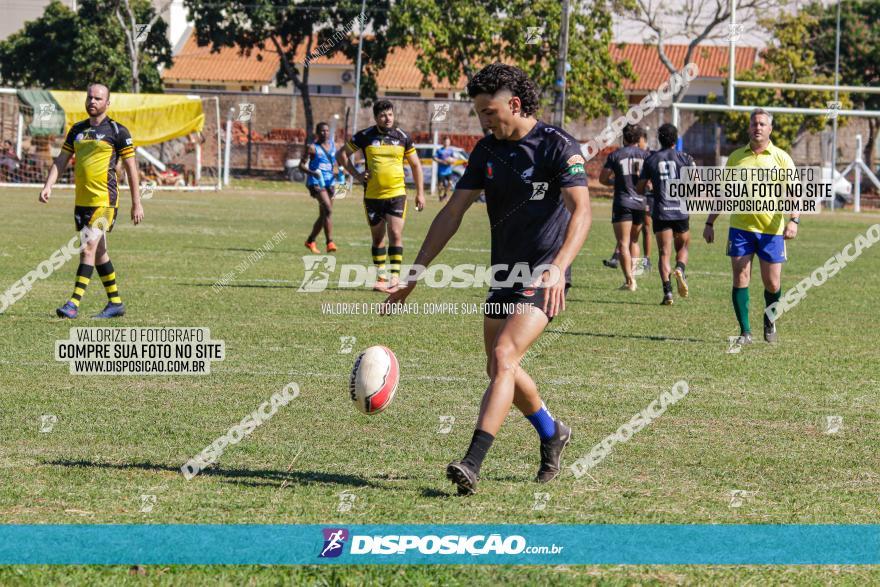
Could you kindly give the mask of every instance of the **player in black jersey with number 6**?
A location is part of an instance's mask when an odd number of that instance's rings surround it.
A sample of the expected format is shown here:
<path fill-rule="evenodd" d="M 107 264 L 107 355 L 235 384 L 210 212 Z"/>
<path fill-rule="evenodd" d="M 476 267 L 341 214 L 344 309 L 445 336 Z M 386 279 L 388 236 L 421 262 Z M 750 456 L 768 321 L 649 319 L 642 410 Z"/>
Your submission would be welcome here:
<path fill-rule="evenodd" d="M 488 306 L 482 327 L 490 381 L 483 398 L 474 436 L 464 459 L 448 464 L 446 474 L 462 494 L 474 493 L 483 461 L 512 405 L 516 406 L 535 427 L 540 439 L 541 463 L 536 480 L 544 483 L 559 476 L 562 451 L 571 439 L 571 429 L 549 413 L 532 378 L 520 367 L 520 361 L 553 317 L 565 309 L 565 295 L 570 283 L 570 266 L 584 243 L 592 219 L 583 158 L 578 143 L 560 128 L 544 124 L 534 117 L 540 102 L 537 87 L 520 68 L 496 62 L 482 69 L 467 86 L 482 126 L 492 132 L 478 142 L 448 204 L 436 215 L 415 262 L 415 270 L 428 265 L 440 252 L 459 228 L 463 215 L 484 190 L 491 229 L 491 264 L 507 266 L 508 270 L 495 273 L 496 281 L 512 281 L 513 266 L 523 263 L 531 272 L 529 283 L 491 288 L 487 302 L 515 312 L 495 313 Z M 416 282 L 411 272 L 403 288 L 389 296 L 385 304 L 401 303 L 412 292 Z"/>

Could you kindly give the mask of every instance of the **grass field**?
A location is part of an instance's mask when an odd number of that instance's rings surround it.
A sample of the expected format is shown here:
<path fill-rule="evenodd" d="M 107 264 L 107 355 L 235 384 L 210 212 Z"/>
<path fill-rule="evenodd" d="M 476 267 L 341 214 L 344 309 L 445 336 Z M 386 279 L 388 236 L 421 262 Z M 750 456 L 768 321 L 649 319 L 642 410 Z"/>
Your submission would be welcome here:
<path fill-rule="evenodd" d="M 729 355 L 727 337 L 738 333 L 730 302 L 730 274 L 724 251 L 725 219 L 716 225 L 721 242 L 706 246 L 699 237 L 702 221 L 696 218 L 689 270 L 692 297 L 660 307 L 661 290 L 656 271 L 642 278 L 637 293 L 617 291 L 623 277 L 599 263 L 613 249 L 608 201 L 595 201 L 593 229 L 575 265 L 567 311 L 550 326 L 540 349 L 529 357 L 527 366 L 552 411 L 574 427 L 566 462 L 581 456 L 682 378 L 691 393 L 580 480 L 567 473 L 548 487 L 532 483 L 539 459 L 535 431 L 518 413 L 511 414 L 485 463 L 478 495 L 458 499 L 443 476 L 444 466 L 465 451 L 486 384 L 479 315 L 322 316 L 320 302 L 379 302 L 381 295 L 368 291 L 331 289 L 319 295 L 296 292 L 303 275 L 304 237 L 317 209 L 301 186 L 247 182 L 222 193 L 160 193 L 145 202 L 146 223 L 132 227 L 126 202 L 109 244 L 128 314 L 116 326 L 204 326 L 226 344 L 227 357 L 206 376 L 73 376 L 54 356 L 54 342 L 68 337 L 71 323 L 57 319 L 53 311 L 69 296 L 77 261 L 71 261 L 0 316 L 0 468 L 0 523 L 37 523 L 875 523 L 880 505 L 880 350 L 877 342 L 880 247 L 866 252 L 780 319 L 780 345 L 758 343 L 763 296 L 756 270 L 751 295 L 756 344 Z M 866 567 L 467 567 L 146 567 L 146 576 L 130 575 L 128 567 L 0 567 L 0 584 L 319 584 L 664 584 L 866 584 L 880 580 L 880 571 Z M 69 240 L 73 229 L 71 191 L 57 191 L 48 207 L 36 203 L 37 190 L 0 190 L 0 288 L 4 290 Z M 355 350 L 382 343 L 396 351 L 403 372 L 398 396 L 385 413 L 370 418 L 355 411 L 347 396 L 347 377 L 355 354 L 339 353 L 342 336 L 356 336 Z M 782 288 L 789 288 L 880 219 L 880 214 L 840 212 L 804 218 L 798 239 L 789 244 Z M 302 394 L 195 479 L 185 482 L 179 466 L 290 381 L 298 382 Z M 334 217 L 339 263 L 369 263 L 368 234 L 359 197 L 337 201 Z M 483 206 L 476 203 L 438 263 L 489 263 L 488 224 Z M 409 302 L 482 302 L 484 289 L 431 289 L 420 285 Z M 411 261 L 439 205 L 432 200 L 424 213 L 410 213 L 405 236 L 405 262 Z M 218 292 L 211 286 L 282 229 L 287 238 Z M 81 306 L 86 316 L 103 307 L 106 296 L 94 278 Z M 844 417 L 840 433 L 824 435 L 821 423 L 831 414 Z M 351 512 L 338 512 L 342 491 L 355 495 Z M 40 432 L 42 414 L 58 416 L 52 432 Z M 438 433 L 441 415 L 456 418 L 451 433 Z M 536 491 L 551 494 L 544 510 L 533 509 Z M 731 505 L 732 490 L 754 492 L 737 507 Z M 142 495 L 156 495 L 152 511 L 142 512 Z"/>

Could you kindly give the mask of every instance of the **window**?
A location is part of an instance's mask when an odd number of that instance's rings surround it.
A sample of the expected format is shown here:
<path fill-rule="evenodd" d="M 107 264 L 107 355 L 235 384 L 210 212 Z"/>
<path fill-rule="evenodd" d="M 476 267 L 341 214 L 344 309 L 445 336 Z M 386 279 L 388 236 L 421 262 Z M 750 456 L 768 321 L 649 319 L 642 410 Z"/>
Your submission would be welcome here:
<path fill-rule="evenodd" d="M 689 95 L 683 97 L 682 102 L 686 103 L 690 103 L 707 104 L 707 96 L 704 95 L 700 96 Z"/>
<path fill-rule="evenodd" d="M 309 92 L 312 94 L 333 94 L 337 95 L 342 94 L 342 85 L 317 85 L 309 84 Z"/>

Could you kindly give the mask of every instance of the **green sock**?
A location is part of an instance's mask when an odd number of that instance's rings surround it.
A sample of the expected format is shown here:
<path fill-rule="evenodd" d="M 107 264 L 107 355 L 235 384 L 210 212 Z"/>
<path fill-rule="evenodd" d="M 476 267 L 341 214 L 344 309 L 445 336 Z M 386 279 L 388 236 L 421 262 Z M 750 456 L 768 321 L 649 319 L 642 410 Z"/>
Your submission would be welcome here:
<path fill-rule="evenodd" d="M 781 288 L 774 293 L 772 293 L 765 289 L 764 292 L 765 308 L 769 308 L 772 304 L 779 301 L 781 297 Z M 764 325 L 770 327 L 772 323 L 768 316 L 766 312 L 764 314 Z"/>
<path fill-rule="evenodd" d="M 732 287 L 732 300 L 734 309 L 740 328 L 741 334 L 751 333 L 749 318 L 749 287 L 740 288 Z"/>

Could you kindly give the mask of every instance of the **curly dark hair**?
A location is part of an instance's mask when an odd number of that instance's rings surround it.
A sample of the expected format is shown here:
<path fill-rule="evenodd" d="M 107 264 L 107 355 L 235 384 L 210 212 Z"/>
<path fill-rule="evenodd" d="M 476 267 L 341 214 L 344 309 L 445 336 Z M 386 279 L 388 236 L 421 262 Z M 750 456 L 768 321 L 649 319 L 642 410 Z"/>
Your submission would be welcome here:
<path fill-rule="evenodd" d="M 540 102 L 539 93 L 537 86 L 522 69 L 512 65 L 496 62 L 485 67 L 479 71 L 467 85 L 468 95 L 472 98 L 480 94 L 488 94 L 493 95 L 500 90 L 507 90 L 520 99 L 522 106 L 521 115 L 530 116 L 536 113 Z"/>
<path fill-rule="evenodd" d="M 662 148 L 666 149 L 672 147 L 677 143 L 678 135 L 678 131 L 676 127 L 669 123 L 661 125 L 658 131 L 658 139 Z"/>

